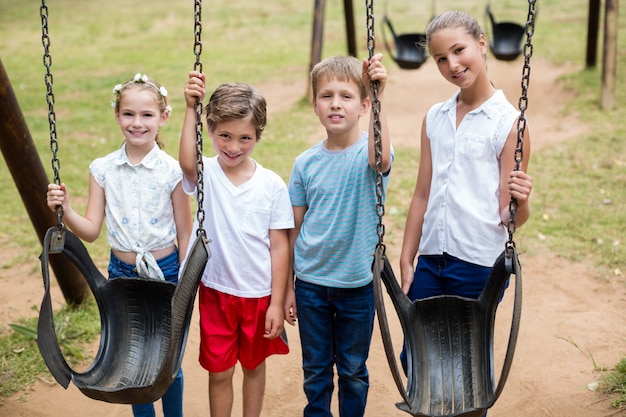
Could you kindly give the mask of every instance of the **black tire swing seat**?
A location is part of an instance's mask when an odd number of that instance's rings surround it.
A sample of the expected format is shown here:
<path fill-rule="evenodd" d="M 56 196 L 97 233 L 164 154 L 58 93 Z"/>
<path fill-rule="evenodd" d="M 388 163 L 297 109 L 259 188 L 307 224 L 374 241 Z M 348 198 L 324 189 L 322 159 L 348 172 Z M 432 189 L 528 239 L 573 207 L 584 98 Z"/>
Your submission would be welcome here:
<path fill-rule="evenodd" d="M 514 22 L 496 22 L 493 14 L 488 5 L 486 11 L 491 27 L 491 37 L 489 45 L 491 51 L 497 60 L 509 61 L 513 61 L 522 54 L 522 48 L 523 38 L 527 28 Z"/>
<path fill-rule="evenodd" d="M 189 254 L 178 285 L 162 280 L 147 278 L 125 277 L 106 279 L 92 261 L 84 245 L 73 232 L 53 226 L 45 234 L 41 263 L 45 290 L 38 322 L 38 345 L 43 358 L 51 373 L 60 385 L 67 389 L 70 381 L 84 394 L 93 399 L 114 403 L 138 404 L 156 401 L 163 396 L 173 381 L 181 367 L 197 289 L 209 255 L 202 236 L 197 237 Z M 76 372 L 66 363 L 56 337 L 50 290 L 49 256 L 66 255 L 83 275 L 92 291 L 100 313 L 101 331 L 99 349 L 91 366 L 84 372 Z"/>
<path fill-rule="evenodd" d="M 503 389 L 512 364 L 520 323 L 522 296 L 522 277 L 517 252 L 513 246 L 502 253 L 495 263 L 489 278 L 478 299 L 472 299 L 454 296 L 438 296 L 420 300 L 410 301 L 400 287 L 387 258 L 380 247 L 376 250 L 373 269 L 375 294 L 380 328 L 383 333 L 383 343 L 395 382 L 403 397 L 403 402 L 396 404 L 398 408 L 414 416 L 481 417 L 496 401 Z M 514 305 L 507 349 L 499 379 L 495 382 L 494 375 L 493 344 L 496 312 L 501 297 L 509 281 L 511 274 L 515 275 L 515 288 Z M 382 281 L 391 299 L 403 330 L 407 357 L 407 384 L 403 385 L 391 342 L 380 281 Z"/>
<path fill-rule="evenodd" d="M 427 60 L 426 41 L 426 35 L 422 33 L 410 33 L 397 35 L 389 18 L 385 15 L 383 18 L 383 41 L 390 56 L 399 67 L 403 69 L 417 69 L 423 65 Z M 385 27 L 389 29 L 394 41 L 395 53 L 387 41 Z"/>

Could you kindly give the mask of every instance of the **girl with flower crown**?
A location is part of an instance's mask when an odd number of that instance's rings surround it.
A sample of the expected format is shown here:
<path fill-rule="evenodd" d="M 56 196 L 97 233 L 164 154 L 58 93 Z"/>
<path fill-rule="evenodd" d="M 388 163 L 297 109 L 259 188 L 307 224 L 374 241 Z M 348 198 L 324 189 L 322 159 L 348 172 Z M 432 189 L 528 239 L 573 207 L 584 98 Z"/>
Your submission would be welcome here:
<path fill-rule="evenodd" d="M 189 197 L 182 189 L 182 172 L 177 161 L 162 150 L 163 146 L 159 134 L 159 128 L 166 124 L 172 109 L 167 103 L 167 90 L 145 75 L 137 74 L 134 78 L 113 88 L 115 99 L 112 103 L 116 119 L 124 138 L 124 143 L 119 149 L 103 157 L 95 159 L 90 165 L 89 196 L 85 215 L 81 216 L 71 208 L 67 185 L 48 184 L 47 204 L 54 212 L 59 205 L 63 207 L 65 224 L 81 239 L 92 242 L 98 237 L 105 219 L 111 251 L 108 269 L 109 278 L 126 277 L 147 277 L 163 279 L 176 284 L 178 280 L 179 265 L 184 258 L 192 228 L 191 210 Z M 162 399 L 164 417 L 182 417 L 183 376 L 182 369 Z M 134 417 L 155 417 L 155 412 L 153 403 L 132 405 Z"/>

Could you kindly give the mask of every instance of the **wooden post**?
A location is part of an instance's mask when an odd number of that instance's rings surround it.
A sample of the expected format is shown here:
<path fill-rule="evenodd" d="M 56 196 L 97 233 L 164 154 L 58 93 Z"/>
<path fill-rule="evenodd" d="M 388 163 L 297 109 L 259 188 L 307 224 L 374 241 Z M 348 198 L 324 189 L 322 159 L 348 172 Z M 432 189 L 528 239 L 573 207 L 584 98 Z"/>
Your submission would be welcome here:
<path fill-rule="evenodd" d="M 323 30 L 324 24 L 325 0 L 315 0 L 314 9 L 314 16 L 312 34 L 311 48 L 309 70 L 309 74 L 314 65 L 321 61 L 322 48 L 323 44 Z M 307 96 L 311 102 L 312 99 L 312 92 L 309 77 L 307 77 Z"/>
<path fill-rule="evenodd" d="M 46 205 L 46 194 L 48 179 L 32 139 L 1 59 L 0 60 L 0 125 L 0 148 L 33 225 L 41 243 L 46 232 L 49 227 L 57 224 L 56 216 Z M 85 301 L 90 294 L 90 289 L 81 274 L 71 261 L 63 255 L 55 255 L 50 258 L 50 263 L 67 303 L 78 305 Z"/>
<path fill-rule="evenodd" d="M 324 19 L 325 7 L 325 0 L 315 0 L 314 7 L 314 14 L 310 57 L 309 74 L 313 66 L 321 61 L 323 45 Z M 343 0 L 348 50 L 348 54 L 357 57 L 357 52 L 354 18 L 354 12 L 352 0 Z M 312 102 L 312 92 L 309 78 L 307 76 L 307 96 Z"/>
<path fill-rule="evenodd" d="M 354 16 L 354 12 L 352 0 L 344 0 L 344 10 L 346 29 L 348 48 L 348 54 L 352 56 L 357 57 L 357 51 L 355 31 Z"/>
<path fill-rule="evenodd" d="M 619 0 L 605 0 L 605 25 L 604 40 L 603 57 L 602 80 L 602 84 L 600 104 L 602 109 L 609 110 L 613 108 L 615 99 L 617 56 L 618 20 Z"/>
<path fill-rule="evenodd" d="M 589 0 L 588 19 L 587 44 L 586 55 L 586 68 L 592 68 L 596 66 L 597 52 L 598 37 L 600 17 L 600 6 L 601 0 Z"/>

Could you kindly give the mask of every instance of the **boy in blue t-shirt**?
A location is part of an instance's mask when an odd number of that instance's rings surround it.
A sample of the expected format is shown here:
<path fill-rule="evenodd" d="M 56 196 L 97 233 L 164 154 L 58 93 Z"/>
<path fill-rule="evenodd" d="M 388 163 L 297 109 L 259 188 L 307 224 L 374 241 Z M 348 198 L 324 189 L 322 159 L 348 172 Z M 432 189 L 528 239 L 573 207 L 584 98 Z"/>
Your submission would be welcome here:
<path fill-rule="evenodd" d="M 337 367 L 339 390 L 339 408 L 341 416 L 363 416 L 370 382 L 366 365 L 372 333 L 375 309 L 374 304 L 371 265 L 373 252 L 377 243 L 376 180 L 373 124 L 370 120 L 369 134 L 360 130 L 359 119 L 370 111 L 369 82 L 373 80 L 379 82 L 378 99 L 382 101 L 387 75 L 380 53 L 360 63 L 355 57 L 334 56 L 318 63 L 311 72 L 314 111 L 327 132 L 327 138 L 296 157 L 288 188 L 294 212 L 295 229 L 290 232 L 290 242 L 293 246 L 294 281 L 288 283 L 285 306 L 285 317 L 292 326 L 298 318 L 302 349 L 304 377 L 304 389 L 308 402 L 304 410 L 304 417 L 329 416 L 334 374 L 333 366 Z M 385 174 L 384 183 L 386 187 L 393 157 L 384 113 L 381 109 L 382 170 Z"/>

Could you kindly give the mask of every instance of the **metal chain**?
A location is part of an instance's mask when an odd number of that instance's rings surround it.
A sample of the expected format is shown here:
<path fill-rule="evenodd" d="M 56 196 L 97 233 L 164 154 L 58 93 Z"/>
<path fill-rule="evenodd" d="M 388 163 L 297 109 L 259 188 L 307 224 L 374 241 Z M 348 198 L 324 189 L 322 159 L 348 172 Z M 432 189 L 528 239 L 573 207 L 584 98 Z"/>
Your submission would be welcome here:
<path fill-rule="evenodd" d="M 202 124 L 202 100 L 198 97 L 194 106 L 196 113 L 196 160 L 197 182 L 197 198 L 198 202 L 197 213 L 198 227 L 197 232 L 197 236 L 201 235 L 206 239 L 206 231 L 204 230 L 203 223 L 205 216 L 203 205 L 204 201 L 204 179 L 203 174 L 204 168 L 202 156 L 203 155 Z M 198 71 L 202 74 L 202 64 L 200 60 L 202 49 L 201 35 L 202 31 L 201 15 L 202 15 L 202 0 L 194 0 L 194 53 L 196 58 L 194 66 L 194 70 Z"/>
<path fill-rule="evenodd" d="M 48 115 L 50 138 L 50 147 L 52 154 L 52 158 L 51 162 L 55 184 L 61 185 L 60 174 L 60 161 L 58 158 L 58 143 L 56 127 L 56 117 L 54 109 L 55 98 L 53 91 L 53 76 L 51 72 L 52 60 L 49 49 L 51 44 L 48 26 L 48 8 L 44 0 L 40 7 L 40 13 L 42 24 L 42 42 L 44 50 L 43 62 L 46 69 L 45 82 L 47 92 L 46 97 L 48 108 Z M 58 225 L 62 228 L 64 227 L 63 220 L 63 209 L 62 205 L 57 205 L 56 210 Z"/>
<path fill-rule="evenodd" d="M 528 99 L 527 94 L 530 81 L 530 61 L 533 51 L 532 38 L 535 29 L 536 9 L 536 0 L 528 0 L 529 4 L 529 8 L 526 26 L 526 43 L 524 46 L 524 63 L 521 81 L 522 92 L 520 97 L 518 106 L 520 111 L 520 116 L 517 122 L 517 142 L 514 156 L 515 160 L 515 170 L 520 170 L 523 159 L 523 154 L 524 134 L 527 123 L 526 112 L 528 105 Z M 507 247 L 514 246 L 513 235 L 516 230 L 515 216 L 518 206 L 516 199 L 511 198 L 509 205 L 509 211 L 510 215 L 508 225 L 508 238 Z"/>
<path fill-rule="evenodd" d="M 372 109 L 372 118 L 374 138 L 375 163 L 376 171 L 376 194 L 377 198 L 376 211 L 378 218 L 378 222 L 376 230 L 378 238 L 378 242 L 377 247 L 382 247 L 382 253 L 384 256 L 386 248 L 383 241 L 384 239 L 385 227 L 383 222 L 383 218 L 385 211 L 384 202 L 384 192 L 382 165 L 382 147 L 380 113 L 381 105 L 378 95 L 379 82 L 370 80 L 370 88 L 373 97 L 371 105 Z M 374 30 L 375 22 L 373 4 L 373 0 L 366 0 L 367 28 L 367 47 L 370 59 L 373 57 L 375 49 L 375 35 Z"/>

